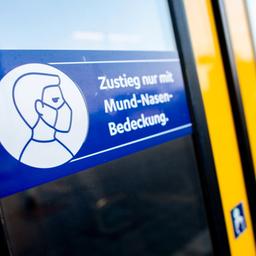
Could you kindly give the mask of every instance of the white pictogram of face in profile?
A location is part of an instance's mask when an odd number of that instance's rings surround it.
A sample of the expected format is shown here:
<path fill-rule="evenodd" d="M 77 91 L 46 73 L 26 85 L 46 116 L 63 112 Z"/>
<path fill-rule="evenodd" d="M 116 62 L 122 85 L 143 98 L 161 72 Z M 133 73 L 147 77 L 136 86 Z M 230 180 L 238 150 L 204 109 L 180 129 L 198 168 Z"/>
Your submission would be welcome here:
<path fill-rule="evenodd" d="M 63 73 L 55 68 L 41 64 L 27 64 L 10 71 L 2 80 L 0 85 L 0 100 L 8 90 L 8 94 L 12 88 L 12 101 L 17 114 L 12 117 L 13 110 L 9 101 L 7 105 L 11 108 L 11 116 L 5 115 L 5 123 L 18 122 L 17 130 L 26 130 L 25 134 L 19 133 L 19 136 L 24 136 L 21 143 L 18 138 L 18 142 L 17 147 L 13 146 L 15 140 L 11 143 L 5 138 L 10 136 L 10 132 L 4 129 L 0 129 L 0 135 L 2 143 L 6 150 L 22 163 L 39 168 L 48 168 L 58 166 L 71 160 L 80 148 L 85 139 L 88 128 L 88 116 L 87 109 L 82 94 L 74 82 Z M 13 138 L 17 137 L 15 130 L 11 129 L 14 134 Z M 23 70 L 30 70 L 30 72 L 18 72 Z M 0 121 L 3 119 L 0 110 Z M 9 95 L 5 95 L 7 99 L 9 99 Z M 19 121 L 15 120 L 19 115 Z M 13 83 L 11 87 L 10 82 Z"/>
<path fill-rule="evenodd" d="M 62 93 L 60 85 L 60 79 L 58 75 L 39 73 L 29 73 L 20 77 L 15 83 L 13 90 L 13 99 L 18 112 L 24 121 L 32 131 L 32 136 L 26 144 L 21 152 L 19 159 L 22 162 L 29 162 L 31 154 L 36 150 L 40 150 L 40 158 L 44 161 L 48 161 L 49 155 L 48 150 L 50 145 L 55 148 L 55 155 L 62 155 L 62 159 L 69 159 L 73 157 L 72 152 L 60 141 L 56 137 L 56 132 L 69 132 L 72 124 L 72 110 L 66 101 Z M 24 86 L 23 83 L 30 83 L 30 80 L 35 80 L 35 79 L 46 84 L 46 86 L 42 88 L 42 93 L 40 99 L 35 99 L 34 108 L 30 111 L 35 111 L 38 115 L 35 123 L 28 120 L 23 115 L 19 108 L 18 104 L 16 102 L 16 97 L 15 90 L 16 86 Z"/>

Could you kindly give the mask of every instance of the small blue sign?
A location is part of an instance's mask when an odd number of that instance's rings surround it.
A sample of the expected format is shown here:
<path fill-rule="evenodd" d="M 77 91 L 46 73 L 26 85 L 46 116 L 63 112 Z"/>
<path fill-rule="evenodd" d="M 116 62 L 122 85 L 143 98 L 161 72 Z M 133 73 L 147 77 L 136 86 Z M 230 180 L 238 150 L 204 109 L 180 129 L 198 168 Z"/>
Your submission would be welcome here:
<path fill-rule="evenodd" d="M 36 51 L 2 50 L 0 54 L 0 165 L 0 193 L 1 197 L 71 174 L 174 139 L 191 134 L 192 128 L 179 58 L 177 52 L 134 52 L 112 51 Z"/>
<path fill-rule="evenodd" d="M 241 203 L 239 204 L 231 210 L 231 215 L 233 226 L 235 238 L 239 237 L 246 229 L 246 222 L 244 213 L 243 204 Z"/>

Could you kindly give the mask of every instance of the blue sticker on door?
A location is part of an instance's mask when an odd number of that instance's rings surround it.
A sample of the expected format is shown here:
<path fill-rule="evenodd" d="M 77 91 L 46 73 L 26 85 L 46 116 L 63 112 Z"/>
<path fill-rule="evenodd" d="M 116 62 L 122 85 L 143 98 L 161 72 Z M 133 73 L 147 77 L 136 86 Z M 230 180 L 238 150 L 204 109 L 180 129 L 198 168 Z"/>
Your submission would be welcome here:
<path fill-rule="evenodd" d="M 0 51 L 1 64 L 0 69 L 0 142 L 0 196 L 8 195 L 103 163 L 191 133 L 192 129 L 178 54 L 174 52 L 134 52 L 74 51 Z"/>
<path fill-rule="evenodd" d="M 233 226 L 233 227 L 235 238 L 237 238 L 245 231 L 247 226 L 246 223 L 244 211 L 243 205 L 244 204 L 240 203 L 234 207 L 231 211 L 231 215 Z"/>

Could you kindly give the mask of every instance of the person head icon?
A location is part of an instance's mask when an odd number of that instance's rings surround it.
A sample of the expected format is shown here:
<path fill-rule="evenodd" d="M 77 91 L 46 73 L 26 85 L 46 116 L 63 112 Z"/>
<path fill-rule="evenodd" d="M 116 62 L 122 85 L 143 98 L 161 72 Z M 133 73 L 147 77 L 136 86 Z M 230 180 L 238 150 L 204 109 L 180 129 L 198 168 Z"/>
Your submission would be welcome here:
<path fill-rule="evenodd" d="M 61 81 L 59 76 L 55 74 L 39 73 L 29 73 L 21 76 L 16 80 L 13 89 L 13 100 L 16 108 L 20 116 L 25 123 L 31 130 L 31 137 L 24 146 L 20 154 L 19 159 L 22 162 L 29 163 L 35 165 L 42 166 L 46 163 L 50 162 L 56 165 L 58 160 L 54 160 L 53 156 L 56 155 L 61 156 L 61 161 L 67 161 L 73 157 L 73 154 L 67 146 L 56 137 L 56 133 L 67 133 L 70 131 L 72 124 L 72 110 L 67 101 L 66 101 L 61 88 Z M 24 94 L 24 90 L 30 92 L 29 96 Z M 31 87 L 31 91 L 27 89 Z"/>
<path fill-rule="evenodd" d="M 64 164 L 72 161 L 85 142 L 89 128 L 89 113 L 86 102 L 85 95 L 85 88 L 86 80 L 79 85 L 73 80 L 77 77 L 68 69 L 68 74 L 57 68 L 51 65 L 39 63 L 30 63 L 18 66 L 9 71 L 0 81 L 0 138 L 1 144 L 8 153 L 20 163 L 35 168 L 45 169 L 49 168 L 60 167 Z"/>
<path fill-rule="evenodd" d="M 66 101 L 59 85 L 49 85 L 43 88 L 42 95 L 41 99 L 37 99 L 35 102 L 35 109 L 38 114 L 38 122 L 43 121 L 47 125 L 57 132 L 69 132 L 72 122 L 72 111 L 69 105 Z"/>
<path fill-rule="evenodd" d="M 239 219 L 241 215 L 240 216 L 240 212 L 239 208 L 236 208 L 234 209 L 232 214 L 234 219 L 237 220 Z"/>

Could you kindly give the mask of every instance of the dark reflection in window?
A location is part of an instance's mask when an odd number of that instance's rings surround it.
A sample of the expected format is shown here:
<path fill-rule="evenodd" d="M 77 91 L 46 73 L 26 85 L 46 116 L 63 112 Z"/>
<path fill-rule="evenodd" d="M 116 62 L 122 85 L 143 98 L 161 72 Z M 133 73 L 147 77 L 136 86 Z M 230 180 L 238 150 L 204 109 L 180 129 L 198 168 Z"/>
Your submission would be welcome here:
<path fill-rule="evenodd" d="M 2 205 L 11 247 L 15 256 L 38 256 L 42 255 L 53 256 L 66 255 L 70 256 L 87 255 L 148 255 L 173 255 L 177 256 L 188 255 L 211 255 L 212 251 L 198 177 L 198 173 L 191 136 L 188 136 L 111 162 L 39 187 L 11 196 L 2 200 Z"/>

